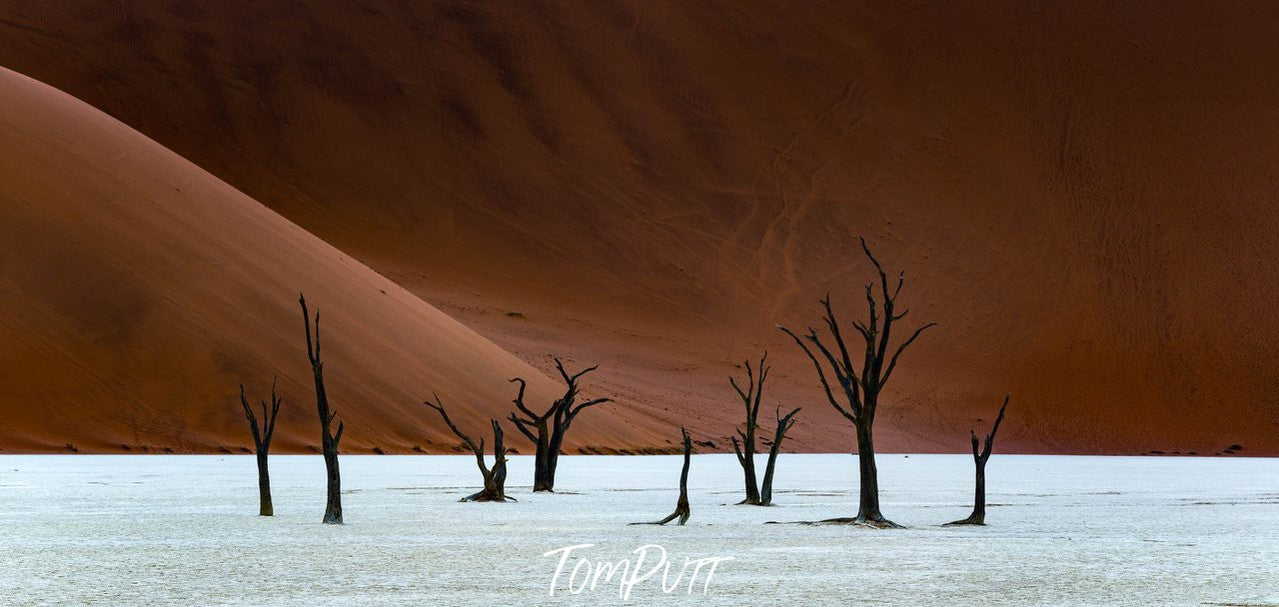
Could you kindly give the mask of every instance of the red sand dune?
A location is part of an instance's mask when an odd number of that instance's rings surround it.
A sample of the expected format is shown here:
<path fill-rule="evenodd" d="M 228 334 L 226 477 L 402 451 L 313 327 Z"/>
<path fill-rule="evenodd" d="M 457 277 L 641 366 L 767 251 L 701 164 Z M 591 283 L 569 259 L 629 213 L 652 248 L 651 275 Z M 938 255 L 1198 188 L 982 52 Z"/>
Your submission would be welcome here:
<path fill-rule="evenodd" d="M 0 262 L 0 442 L 4 450 L 65 450 L 68 443 L 83 451 L 149 450 L 208 451 L 251 444 L 237 398 L 237 382 L 246 382 L 250 395 L 265 399 L 273 374 L 278 372 L 285 401 L 277 439 L 282 450 L 299 450 L 318 443 L 318 427 L 297 294 L 301 289 L 321 312 L 321 342 L 331 400 L 348 427 L 342 447 L 359 452 L 379 447 L 387 451 L 440 450 L 457 442 L 420 402 L 436 391 L 476 433 L 488 427 L 484 415 L 505 412 L 515 391 L 506 379 L 518 375 L 530 379 L 531 404 L 555 397 L 556 385 L 531 367 L 363 265 L 135 131 L 67 95 L 15 73 L 0 68 L 0 240 L 6 244 Z M 659 444 L 654 425 L 627 411 L 614 414 L 626 424 L 605 423 L 595 412 L 581 416 L 575 443 L 618 447 Z"/>
<path fill-rule="evenodd" d="M 334 3 L 186 4 L 155 0 L 104 9 L 75 3 L 12 4 L 0 10 L 0 63 L 54 85 L 123 120 L 543 369 L 548 351 L 605 364 L 600 378 L 627 410 L 688 424 L 703 437 L 727 437 L 737 414 L 724 378 L 734 363 L 767 347 L 777 360 L 775 396 L 805 406 L 795 448 L 851 449 L 848 427 L 819 399 L 809 368 L 772 324 L 815 322 L 818 296 L 830 289 L 848 320 L 857 312 L 868 269 L 852 238 L 864 233 L 890 267 L 909 272 L 904 301 L 915 319 L 942 323 L 907 356 L 881 414 L 882 449 L 965 451 L 969 426 L 986 424 L 1005 391 L 1014 394 L 1001 449 L 1044 452 L 1214 451 L 1240 442 L 1248 453 L 1279 453 L 1279 289 L 1271 279 L 1279 245 L 1274 166 L 1279 159 L 1279 86 L 1270 75 L 1279 52 L 1279 6 L 1262 2 L 1031 6 L 1018 2 L 906 5 L 703 2 L 689 3 L 384 3 L 369 9 Z"/>

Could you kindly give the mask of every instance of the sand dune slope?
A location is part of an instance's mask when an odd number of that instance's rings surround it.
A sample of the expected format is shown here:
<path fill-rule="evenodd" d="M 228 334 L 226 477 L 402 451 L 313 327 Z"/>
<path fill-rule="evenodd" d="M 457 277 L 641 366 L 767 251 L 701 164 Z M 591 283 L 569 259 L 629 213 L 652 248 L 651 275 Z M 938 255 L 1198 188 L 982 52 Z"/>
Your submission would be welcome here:
<path fill-rule="evenodd" d="M 343 444 L 349 451 L 443 449 L 456 442 L 419 402 L 436 390 L 477 433 L 485 416 L 505 414 L 513 393 L 506 379 L 517 375 L 531 378 L 533 399 L 549 399 L 555 385 L 529 366 L 356 261 L 133 130 L 61 92 L 7 70 L 0 70 L 0 385 L 0 444 L 6 450 L 63 450 L 69 444 L 82 451 L 150 450 L 210 451 L 250 444 L 236 395 L 237 382 L 247 383 L 251 396 L 262 397 L 277 372 L 286 401 L 276 439 L 281 450 L 301 450 L 319 442 L 297 298 L 301 290 L 320 313 L 330 397 L 348 428 Z M 641 424 L 601 425 L 583 415 L 576 444 L 648 444 Z"/>
<path fill-rule="evenodd" d="M 544 370 L 551 351 L 602 364 L 604 388 L 647 416 L 682 422 L 722 447 L 739 416 L 725 377 L 743 357 L 773 351 L 777 400 L 806 406 L 792 447 L 850 450 L 848 425 L 822 402 L 808 366 L 772 324 L 817 322 L 817 297 L 830 290 L 847 319 L 859 311 L 868 268 L 852 237 L 866 234 L 892 269 L 906 269 L 910 319 L 942 323 L 902 363 L 878 424 L 883 449 L 964 451 L 969 427 L 987 425 L 1003 394 L 1014 394 L 1001 449 L 1040 452 L 1216 451 L 1237 442 L 1249 453 L 1279 453 L 1279 287 L 1273 278 L 1279 253 L 1279 85 L 1272 76 L 1279 51 L 1279 6 L 1274 3 L 1025 3 L 562 2 L 200 3 L 135 0 L 121 3 L 11 3 L 0 9 L 0 63 L 55 85 L 135 127 Z M 279 312 L 265 327 L 289 322 L 282 294 Z"/>

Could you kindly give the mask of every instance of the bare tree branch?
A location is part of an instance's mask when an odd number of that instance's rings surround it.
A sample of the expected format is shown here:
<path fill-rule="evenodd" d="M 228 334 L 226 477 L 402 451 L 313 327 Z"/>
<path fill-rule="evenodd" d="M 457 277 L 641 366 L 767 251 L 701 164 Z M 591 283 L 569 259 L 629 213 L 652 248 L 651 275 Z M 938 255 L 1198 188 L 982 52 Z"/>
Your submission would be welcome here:
<path fill-rule="evenodd" d="M 915 331 L 912 336 L 900 344 L 892 357 L 887 369 L 885 370 L 879 383 L 881 387 L 885 385 L 895 367 L 902 352 L 910 345 L 927 329 L 938 326 L 936 322 L 932 322 L 922 326 Z"/>
<path fill-rule="evenodd" d="M 840 406 L 835 397 L 826 378 L 825 372 L 816 358 L 808 347 L 801 338 L 789 329 L 779 324 L 776 327 L 791 337 L 795 342 L 804 352 L 812 363 L 819 377 L 820 382 L 824 392 L 828 399 L 829 404 L 845 417 L 851 421 L 855 421 L 856 417 L 853 413 Z"/>

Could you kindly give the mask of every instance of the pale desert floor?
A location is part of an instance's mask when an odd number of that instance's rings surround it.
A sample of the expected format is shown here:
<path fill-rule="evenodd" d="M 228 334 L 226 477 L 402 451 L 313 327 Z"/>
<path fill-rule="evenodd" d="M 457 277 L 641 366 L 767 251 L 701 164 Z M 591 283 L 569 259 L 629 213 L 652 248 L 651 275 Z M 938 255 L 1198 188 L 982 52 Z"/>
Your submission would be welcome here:
<path fill-rule="evenodd" d="M 479 480 L 473 458 L 457 456 L 343 456 L 346 526 L 322 526 L 323 468 L 319 456 L 272 457 L 276 518 L 257 518 L 255 466 L 250 456 L 0 456 L 0 594 L 5 604 L 372 605 L 438 605 L 621 604 L 616 583 L 567 597 L 562 579 L 554 599 L 547 595 L 556 562 L 542 553 L 575 544 L 596 544 L 581 553 L 589 559 L 620 560 L 645 543 L 662 544 L 674 562 L 671 583 L 686 557 L 732 556 L 716 570 L 707 594 L 661 593 L 656 578 L 637 584 L 628 604 L 795 605 L 1260 605 L 1279 603 L 1279 460 L 1253 459 L 1017 456 L 995 454 L 989 466 L 989 527 L 956 529 L 937 526 L 969 513 L 972 458 L 954 455 L 881 455 L 884 513 L 910 528 L 896 531 L 762 524 L 850 515 L 855 505 L 855 462 L 849 455 L 784 455 L 779 464 L 775 508 L 726 505 L 740 498 L 740 470 L 731 455 L 695 456 L 690 482 L 693 516 L 687 527 L 627 526 L 627 522 L 660 519 L 675 505 L 678 457 L 562 457 L 556 495 L 530 495 L 531 459 L 514 457 L 508 487 L 519 503 L 481 504 L 457 503 Z"/>

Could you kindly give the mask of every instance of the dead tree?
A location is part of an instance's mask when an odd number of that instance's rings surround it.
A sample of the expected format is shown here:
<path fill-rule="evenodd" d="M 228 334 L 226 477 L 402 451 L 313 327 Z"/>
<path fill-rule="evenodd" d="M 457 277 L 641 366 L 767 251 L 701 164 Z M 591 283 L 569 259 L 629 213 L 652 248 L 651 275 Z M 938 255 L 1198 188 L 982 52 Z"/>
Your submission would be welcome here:
<path fill-rule="evenodd" d="M 483 436 L 478 444 L 455 424 L 448 415 L 438 396 L 434 394 L 434 402 L 425 400 L 424 404 L 438 412 L 448 427 L 474 454 L 483 478 L 483 489 L 459 500 L 465 502 L 469 501 L 482 502 L 492 501 L 503 502 L 509 499 L 504 493 L 504 483 L 507 472 L 506 450 L 504 446 L 504 432 L 498 420 L 490 420 L 494 436 L 494 463 L 491 469 L 486 465 L 484 457 L 485 445 Z"/>
<path fill-rule="evenodd" d="M 974 506 L 972 513 L 967 518 L 949 523 L 946 525 L 984 525 L 985 508 L 986 504 L 985 493 L 985 466 L 993 450 L 993 445 L 996 433 L 1003 419 L 1010 397 L 1006 396 L 991 431 L 985 438 L 984 444 L 979 452 L 979 441 L 974 431 L 970 431 L 972 451 L 975 463 L 976 472 Z"/>
<path fill-rule="evenodd" d="M 691 460 L 692 447 L 690 438 L 685 429 L 681 426 L 681 432 L 683 440 L 683 464 L 680 481 L 680 492 L 675 511 L 665 518 L 658 521 L 643 523 L 631 523 L 635 524 L 642 524 L 663 525 L 678 518 L 678 525 L 683 526 L 691 516 L 691 510 L 688 497 L 687 484 Z"/>
<path fill-rule="evenodd" d="M 261 401 L 262 416 L 261 429 L 256 415 L 246 396 L 244 386 L 240 383 L 240 400 L 254 441 L 258 471 L 260 500 L 260 516 L 273 516 L 273 508 L 268 467 L 268 455 L 282 399 L 276 396 L 276 380 L 273 378 L 270 407 L 265 400 Z"/>
<path fill-rule="evenodd" d="M 889 355 L 889 344 L 894 323 L 904 318 L 908 311 L 896 312 L 896 300 L 904 283 L 904 272 L 900 274 L 895 289 L 890 290 L 887 275 L 863 239 L 859 239 L 863 251 L 877 271 L 880 295 L 877 303 L 874 283 L 867 284 L 865 290 L 869 313 L 869 323 L 854 320 L 853 326 L 865 341 L 859 369 L 853 365 L 854 355 L 846 343 L 832 308 L 828 294 L 821 302 L 826 313 L 823 318 L 834 344 L 833 350 L 822 341 L 816 330 L 810 326 L 803 337 L 779 325 L 802 349 L 814 366 L 827 399 L 836 410 L 854 424 L 859 458 L 860 496 L 858 513 L 855 518 L 828 519 L 828 523 L 850 523 L 882 528 L 899 526 L 884 517 L 880 510 L 877 471 L 874 452 L 873 427 L 881 393 L 891 376 L 903 351 L 925 331 L 937 323 L 927 323 L 918 328 Z M 836 388 L 829 382 L 823 361 L 836 381 Z M 839 390 L 844 404 L 837 400 L 835 390 Z M 883 308 L 881 316 L 878 309 L 881 302 Z"/>
<path fill-rule="evenodd" d="M 759 362 L 758 378 L 749 360 L 744 362 L 746 373 L 746 389 L 742 388 L 734 377 L 729 376 L 729 383 L 744 404 L 745 420 L 744 427 L 737 430 L 731 441 L 736 457 L 744 472 L 745 498 L 738 504 L 760 505 L 761 501 L 754 460 L 756 445 L 757 416 L 762 400 L 763 389 L 770 367 L 767 363 L 767 353 L 765 352 Z"/>
<path fill-rule="evenodd" d="M 796 408 L 783 417 L 780 413 L 780 407 L 775 412 L 777 419 L 777 424 L 773 441 L 771 445 L 765 472 L 760 490 L 760 500 L 759 505 L 766 506 L 772 505 L 772 486 L 776 461 L 780 450 L 780 446 L 784 439 L 785 435 L 796 422 L 793 418 L 802 408 Z"/>
<path fill-rule="evenodd" d="M 566 385 L 566 390 L 563 396 L 553 402 L 545 412 L 538 414 L 528 408 L 524 402 L 526 383 L 522 378 L 515 378 L 509 381 L 519 384 L 518 394 L 513 401 L 519 413 L 510 413 L 509 418 L 523 435 L 535 444 L 535 463 L 534 492 L 553 492 L 558 461 L 565 436 L 573 421 L 585 408 L 613 401 L 609 398 L 599 398 L 576 404 L 579 392 L 578 381 L 581 377 L 599 368 L 594 365 L 575 374 L 568 374 L 559 358 L 555 358 L 555 365 Z"/>
<path fill-rule="evenodd" d="M 745 497 L 739 504 L 771 506 L 771 488 L 774 469 L 781 442 L 786 432 L 793 424 L 792 418 L 797 413 L 797 409 L 786 416 L 784 421 L 778 409 L 778 424 L 768 461 L 762 487 L 758 484 L 755 465 L 757 420 L 765 382 L 771 368 L 767 363 L 767 353 L 763 354 L 756 369 L 749 361 L 745 361 L 746 379 L 744 389 L 734 377 L 729 377 L 730 384 L 744 404 L 745 422 L 743 428 L 737 430 L 731 441 L 737 458 L 744 471 Z"/>
<path fill-rule="evenodd" d="M 323 377 L 323 366 L 320 347 L 320 318 L 318 309 L 314 317 L 314 337 L 312 333 L 312 323 L 304 297 L 300 295 L 299 301 L 303 317 L 308 357 L 313 373 L 317 410 L 321 426 L 321 445 L 327 473 L 327 498 L 323 524 L 342 524 L 343 520 L 342 516 L 340 474 L 338 459 L 339 444 L 344 430 L 344 424 L 340 420 L 335 434 L 331 433 L 331 423 L 337 415 L 336 410 L 330 410 Z"/>

